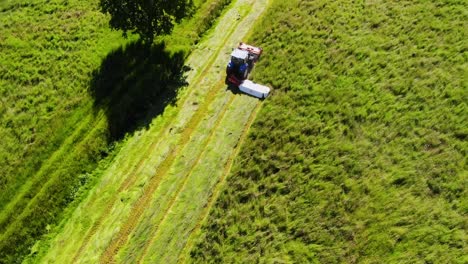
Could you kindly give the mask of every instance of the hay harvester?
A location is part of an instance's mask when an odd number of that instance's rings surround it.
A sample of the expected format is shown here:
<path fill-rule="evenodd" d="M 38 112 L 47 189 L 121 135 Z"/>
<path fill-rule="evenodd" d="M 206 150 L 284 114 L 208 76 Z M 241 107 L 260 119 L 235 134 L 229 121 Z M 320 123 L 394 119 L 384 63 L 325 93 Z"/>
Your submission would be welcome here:
<path fill-rule="evenodd" d="M 240 91 L 262 99 L 267 97 L 269 95 L 270 89 L 269 87 L 263 85 L 257 84 L 247 79 L 249 74 L 252 70 L 255 64 L 259 59 L 264 49 L 246 44 L 241 42 L 238 46 L 231 54 L 231 58 L 226 68 L 226 84 L 233 86 L 238 87 Z"/>

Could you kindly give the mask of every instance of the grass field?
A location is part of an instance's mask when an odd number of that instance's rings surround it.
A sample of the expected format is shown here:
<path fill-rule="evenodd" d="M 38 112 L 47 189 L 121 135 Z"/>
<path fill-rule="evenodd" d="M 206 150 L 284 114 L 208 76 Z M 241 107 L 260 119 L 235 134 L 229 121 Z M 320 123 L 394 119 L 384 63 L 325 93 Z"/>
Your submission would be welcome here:
<path fill-rule="evenodd" d="M 148 50 L 133 36 L 127 39 L 108 29 L 107 17 L 97 11 L 97 1 L 55 0 L 0 0 L 0 258 L 0 263 L 173 263 L 177 262 L 218 263 L 466 263 L 468 199 L 467 190 L 468 79 L 467 4 L 459 0 L 416 1 L 198 0 L 196 14 L 178 25 L 170 36 L 161 38 Z M 263 102 L 225 87 L 224 68 L 232 48 L 242 39 L 263 47 L 265 52 L 253 73 L 253 80 L 274 87 L 272 95 Z"/>
<path fill-rule="evenodd" d="M 173 263 L 187 256 L 189 251 L 185 245 L 191 245 L 191 231 L 196 228 L 207 213 L 206 207 L 213 202 L 209 199 L 228 171 L 242 139 L 261 104 L 257 99 L 228 90 L 224 84 L 224 66 L 232 48 L 243 38 L 267 5 L 267 1 L 237 0 L 229 6 L 211 31 L 203 37 L 186 61 L 187 67 L 192 69 L 186 75 L 187 86 L 179 89 L 174 101 L 164 106 L 164 110 L 143 128 L 137 130 L 120 145 L 119 151 L 107 167 L 103 168 L 101 176 L 79 205 L 67 211 L 59 225 L 53 228 L 45 238 L 36 243 L 25 263 L 94 263 L 98 262 L 153 263 L 155 259 Z M 101 72 L 107 71 L 105 66 L 100 68 L 98 81 L 102 83 Z M 171 41 L 177 42 L 177 38 L 171 38 L 166 42 L 172 47 Z M 111 53 L 110 62 L 115 61 Z M 105 87 L 97 91 L 109 89 Z"/>
<path fill-rule="evenodd" d="M 132 35 L 127 41 L 117 32 L 110 31 L 107 24 L 108 18 L 97 11 L 97 1 L 15 1 L 0 1 L 0 96 L 0 135 L 3 139 L 0 148 L 0 262 L 20 262 L 31 246 L 42 234 L 51 232 L 58 220 L 67 217 L 62 210 L 73 201 L 71 207 L 78 205 L 79 201 L 101 176 L 106 167 L 110 166 L 122 146 L 121 139 L 163 112 L 166 105 L 174 103 L 179 88 L 185 84 L 182 75 L 185 58 L 230 2 L 226 0 L 206 1 L 195 1 L 198 10 L 193 17 L 175 28 L 174 34 L 157 41 L 164 41 L 166 45 L 156 45 L 148 54 Z"/>
<path fill-rule="evenodd" d="M 207 263 L 467 263 L 468 194 L 467 145 L 468 48 L 466 23 L 468 16 L 466 1 L 311 1 L 301 0 L 283 1 L 275 0 L 248 40 L 263 47 L 265 55 L 254 71 L 254 80 L 274 87 L 274 92 L 260 110 L 221 193 L 203 226 L 190 255 L 190 262 Z"/>

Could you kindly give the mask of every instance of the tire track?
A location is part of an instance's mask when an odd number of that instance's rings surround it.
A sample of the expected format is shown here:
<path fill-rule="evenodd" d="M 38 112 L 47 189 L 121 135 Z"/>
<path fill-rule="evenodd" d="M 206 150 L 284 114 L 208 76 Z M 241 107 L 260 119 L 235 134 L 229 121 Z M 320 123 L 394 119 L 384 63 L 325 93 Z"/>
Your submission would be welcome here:
<path fill-rule="evenodd" d="M 165 221 L 169 211 L 173 208 L 173 206 L 179 195 L 186 185 L 186 184 L 194 169 L 199 163 L 201 159 L 207 150 L 207 146 L 210 142 L 217 129 L 234 99 L 234 95 L 230 94 L 229 100 L 223 107 L 222 111 L 219 115 L 215 123 L 208 136 L 204 141 L 201 146 L 202 150 L 199 154 L 187 173 L 184 177 L 178 188 L 170 200 L 167 207 L 162 213 L 162 217 L 158 223 L 150 229 L 150 235 L 151 239 L 145 243 L 143 247 L 143 251 L 140 258 L 138 258 L 136 262 L 139 263 L 144 259 L 148 252 L 149 247 L 157 237 L 159 233 L 159 226 Z"/>
<path fill-rule="evenodd" d="M 154 151 L 161 141 L 156 141 L 156 139 L 144 153 L 143 159 L 141 159 L 137 165 L 128 175 L 122 183 L 114 196 L 112 197 L 113 199 L 108 202 L 106 208 L 102 214 L 87 233 L 79 249 L 76 253 L 73 258 L 72 263 L 76 263 L 80 255 L 83 253 L 91 238 L 97 231 L 101 227 L 102 223 L 107 216 L 111 212 L 113 207 L 114 207 L 115 203 L 118 199 L 118 195 L 125 190 L 135 182 L 137 177 L 133 176 L 139 173 L 143 170 L 143 166 L 147 156 Z M 158 138 L 163 133 L 158 133 Z"/>
<path fill-rule="evenodd" d="M 136 226 L 139 221 L 141 216 L 149 203 L 162 178 L 170 169 L 180 150 L 184 148 L 190 140 L 191 135 L 206 114 L 209 106 L 214 99 L 221 85 L 217 85 L 211 89 L 207 95 L 207 100 L 198 109 L 186 126 L 180 137 L 179 143 L 169 155 L 164 160 L 158 167 L 158 171 L 156 173 L 150 180 L 149 184 L 144 190 L 142 194 L 132 207 L 131 213 L 126 222 L 119 231 L 116 237 L 111 242 L 101 257 L 100 263 L 115 263 L 114 257 L 118 251 L 127 241 L 129 236 Z M 220 82 L 222 87 L 224 83 Z"/>
<path fill-rule="evenodd" d="M 256 117 L 258 112 L 261 107 L 262 103 L 259 101 L 250 116 L 235 148 L 232 152 L 227 161 L 223 172 L 221 177 L 218 182 L 213 189 L 212 194 L 209 198 L 197 222 L 185 244 L 181 251 L 180 251 L 178 263 L 186 263 L 186 257 L 189 251 L 193 246 L 194 240 L 200 231 L 201 228 L 206 221 L 209 215 L 210 210 L 217 199 L 227 178 L 232 167 L 233 162 L 235 158 L 238 154 L 242 145 L 246 138 L 248 134 L 248 132 Z"/>

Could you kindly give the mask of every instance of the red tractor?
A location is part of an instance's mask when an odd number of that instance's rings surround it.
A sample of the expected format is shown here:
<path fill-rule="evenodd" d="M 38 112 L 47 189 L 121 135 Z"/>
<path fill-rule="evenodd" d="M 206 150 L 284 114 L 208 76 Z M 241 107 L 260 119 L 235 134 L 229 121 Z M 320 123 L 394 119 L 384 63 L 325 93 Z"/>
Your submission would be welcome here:
<path fill-rule="evenodd" d="M 235 86 L 239 87 L 247 78 L 249 74 L 260 57 L 264 49 L 257 47 L 253 46 L 240 42 L 237 48 L 231 54 L 231 59 L 228 64 L 226 70 L 226 84 Z"/>

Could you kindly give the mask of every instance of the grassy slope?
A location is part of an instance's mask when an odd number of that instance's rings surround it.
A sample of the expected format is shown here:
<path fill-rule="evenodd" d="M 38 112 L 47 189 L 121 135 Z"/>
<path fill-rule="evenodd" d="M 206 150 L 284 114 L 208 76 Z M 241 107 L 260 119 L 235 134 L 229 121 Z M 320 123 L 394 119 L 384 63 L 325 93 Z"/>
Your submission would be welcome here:
<path fill-rule="evenodd" d="M 94 98 L 88 93 L 91 79 L 106 54 L 126 42 L 118 32 L 112 32 L 108 29 L 107 18 L 97 11 L 97 2 L 67 1 L 4 1 L 0 3 L 0 23 L 1 27 L 0 44 L 2 51 L 0 55 L 0 91 L 2 98 L 0 109 L 0 135 L 3 140 L 0 146 L 0 163 L 2 170 L 0 177 L 0 253 L 0 261 L 20 261 L 22 256 L 38 236 L 49 231 L 50 227 L 60 216 L 62 209 L 76 197 L 79 186 L 100 176 L 102 170 L 89 174 L 108 150 L 109 134 L 109 120 L 102 109 L 93 107 Z M 175 31 L 184 37 L 170 37 L 165 40 L 173 47 L 171 51 L 182 50 L 187 54 L 230 0 L 207 1 L 191 20 L 186 21 Z M 206 1 L 195 1 L 196 5 L 201 5 Z M 116 154 L 112 152 L 106 163 Z"/>
<path fill-rule="evenodd" d="M 45 4 L 39 1 L 33 1 L 23 7 L 12 3 L 8 6 L 4 3 L 0 5 L 2 30 L 0 39 L 2 44 L 1 63 L 1 77 L 2 107 L 0 111 L 2 118 L 1 134 L 3 141 L 1 152 L 2 182 L 0 186 L 2 192 L 0 203 L 1 209 L 17 191 L 20 186 L 31 177 L 74 129 L 77 121 L 83 117 L 90 99 L 86 92 L 91 71 L 98 66 L 106 53 L 123 42 L 117 32 L 112 33 L 106 27 L 106 19 L 94 9 L 92 4 L 73 1 L 66 5 L 60 1 L 52 1 Z"/>
<path fill-rule="evenodd" d="M 9 1 L 1 3 L 0 30 L 0 41 L 2 48 L 0 59 L 0 89 L 2 100 L 0 134 L 2 141 L 0 148 L 0 165 L 2 169 L 0 180 L 0 236 L 0 260 L 5 261 L 6 254 L 18 261 L 19 257 L 34 240 L 57 215 L 63 206 L 73 198 L 76 186 L 85 181 L 85 177 L 78 177 L 80 174 L 91 171 L 107 148 L 107 123 L 102 113 L 94 115 L 92 111 L 92 99 L 87 92 L 91 71 L 98 67 L 103 57 L 112 49 L 124 42 L 117 32 L 111 32 L 107 27 L 106 18 L 95 9 L 94 3 L 78 1 L 49 1 L 45 3 L 41 1 L 31 1 L 27 3 Z M 47 192 L 41 191 L 42 186 L 46 186 Z"/>
<path fill-rule="evenodd" d="M 466 2 L 462 1 L 312 1 L 303 0 L 281 1 L 276 0 L 250 40 L 264 47 L 265 55 L 254 71 L 256 81 L 272 85 L 276 89 L 261 109 L 222 192 L 213 209 L 191 254 L 192 262 L 243 263 L 266 262 L 324 263 L 347 262 L 387 263 L 391 262 L 422 263 L 466 263 L 467 219 L 468 208 L 467 189 L 467 82 L 468 52 L 466 22 L 468 18 Z"/>

